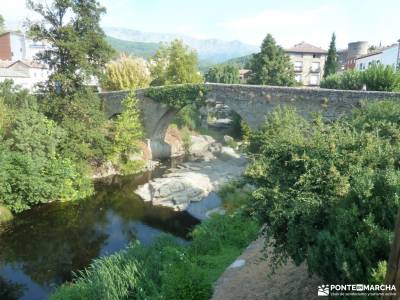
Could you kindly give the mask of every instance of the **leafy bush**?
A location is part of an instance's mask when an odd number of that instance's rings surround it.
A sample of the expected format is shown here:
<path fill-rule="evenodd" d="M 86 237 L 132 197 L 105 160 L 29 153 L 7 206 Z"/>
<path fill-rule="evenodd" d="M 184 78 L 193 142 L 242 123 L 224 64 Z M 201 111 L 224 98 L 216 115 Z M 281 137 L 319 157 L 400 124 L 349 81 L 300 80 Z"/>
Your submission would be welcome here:
<path fill-rule="evenodd" d="M 385 66 L 378 64 L 379 65 L 374 65 L 370 67 L 362 73 L 363 81 L 366 85 L 368 90 L 381 91 L 400 91 L 400 72 L 396 72 L 391 66 Z"/>
<path fill-rule="evenodd" d="M 273 246 L 274 252 L 273 256 L 275 265 L 290 257 L 297 264 L 307 261 L 310 272 L 319 274 L 324 280 L 334 283 L 376 282 L 376 273 L 380 262 L 387 260 L 393 233 L 395 217 L 399 205 L 400 173 L 398 162 L 400 151 L 398 136 L 400 129 L 397 119 L 391 109 L 395 106 L 394 113 L 400 109 L 400 105 L 396 103 L 382 102 L 364 106 L 349 119 L 326 124 L 318 118 L 311 122 L 305 120 L 291 109 L 280 109 L 271 114 L 261 130 L 251 136 L 251 142 L 249 148 L 253 160 L 246 173 L 249 179 L 258 187 L 253 194 L 253 207 L 262 221 L 266 223 L 264 231 L 268 244 Z"/>
<path fill-rule="evenodd" d="M 251 195 L 250 191 L 244 186 L 244 182 L 238 181 L 232 181 L 222 186 L 218 192 L 218 195 L 221 197 L 224 209 L 229 212 L 233 212 L 243 208 L 247 209 Z"/>
<path fill-rule="evenodd" d="M 15 212 L 19 212 L 28 209 L 34 204 L 45 203 L 55 200 L 77 199 L 90 195 L 92 191 L 91 183 L 80 174 L 74 164 L 69 160 L 58 156 L 57 148 L 61 142 L 64 133 L 55 123 L 36 111 L 25 109 L 19 111 L 10 125 L 10 129 L 0 146 L 0 202 Z"/>
<path fill-rule="evenodd" d="M 362 71 L 358 70 L 354 70 L 346 71 L 340 74 L 336 74 L 330 75 L 321 81 L 321 87 L 331 89 L 356 90 L 361 90 L 365 83 L 367 90 L 380 91 L 400 91 L 400 73 L 395 71 L 392 67 L 379 64 L 370 66 L 368 69 Z"/>

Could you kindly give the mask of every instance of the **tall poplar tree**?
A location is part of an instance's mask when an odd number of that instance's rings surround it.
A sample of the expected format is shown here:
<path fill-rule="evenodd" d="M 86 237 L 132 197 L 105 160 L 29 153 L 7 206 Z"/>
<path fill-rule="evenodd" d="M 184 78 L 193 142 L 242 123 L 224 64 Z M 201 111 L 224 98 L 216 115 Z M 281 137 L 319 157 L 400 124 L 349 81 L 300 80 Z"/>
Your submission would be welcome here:
<path fill-rule="evenodd" d="M 338 60 L 336 48 L 336 36 L 333 32 L 329 48 L 328 53 L 327 59 L 324 68 L 324 78 L 332 74 L 335 74 L 338 68 Z"/>
<path fill-rule="evenodd" d="M 294 69 L 289 57 L 280 46 L 278 46 L 270 33 L 265 38 L 262 44 L 260 53 L 254 54 L 249 63 L 251 74 L 248 83 L 253 84 L 285 86 L 292 86 L 295 82 L 294 73 Z"/>

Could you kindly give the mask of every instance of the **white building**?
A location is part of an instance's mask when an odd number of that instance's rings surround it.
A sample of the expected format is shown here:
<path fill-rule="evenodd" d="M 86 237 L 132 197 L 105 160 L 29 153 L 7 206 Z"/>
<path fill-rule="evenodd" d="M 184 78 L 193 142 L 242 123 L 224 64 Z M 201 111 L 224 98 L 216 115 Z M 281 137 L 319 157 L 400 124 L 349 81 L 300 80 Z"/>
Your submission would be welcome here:
<path fill-rule="evenodd" d="M 32 61 L 23 60 L 11 61 L 4 61 L 0 60 L 0 82 L 7 80 L 13 80 L 15 84 L 20 86 L 26 89 L 33 90 L 36 84 L 43 82 L 47 80 L 49 75 L 49 70 L 45 66 Z"/>
<path fill-rule="evenodd" d="M 355 64 L 355 69 L 360 70 L 365 70 L 370 66 L 374 64 L 381 64 L 385 66 L 390 66 L 394 68 L 397 68 L 399 61 L 399 44 L 394 44 L 387 47 L 382 48 L 357 58 Z"/>
<path fill-rule="evenodd" d="M 49 73 L 48 68 L 44 65 L 35 62 L 36 55 L 50 47 L 48 43 L 39 41 L 35 41 L 29 38 L 24 34 L 20 32 L 6 32 L 0 35 L 0 81 L 13 80 L 15 84 L 27 89 L 32 90 L 36 84 L 46 81 L 48 79 Z"/>
<path fill-rule="evenodd" d="M 305 86 L 319 86 L 321 79 L 323 75 L 324 66 L 326 59 L 327 55 L 327 51 L 323 49 L 304 42 L 300 42 L 302 43 L 297 44 L 292 47 L 285 50 L 285 51 L 289 56 L 294 67 L 295 74 L 295 78 L 297 82 Z"/>
<path fill-rule="evenodd" d="M 23 60 L 31 60 L 35 59 L 36 54 L 45 50 L 51 46 L 48 43 L 40 41 L 35 41 L 28 37 L 24 34 L 19 32 L 6 32 L 0 35 L 0 60 L 8 60 L 12 61 Z"/>

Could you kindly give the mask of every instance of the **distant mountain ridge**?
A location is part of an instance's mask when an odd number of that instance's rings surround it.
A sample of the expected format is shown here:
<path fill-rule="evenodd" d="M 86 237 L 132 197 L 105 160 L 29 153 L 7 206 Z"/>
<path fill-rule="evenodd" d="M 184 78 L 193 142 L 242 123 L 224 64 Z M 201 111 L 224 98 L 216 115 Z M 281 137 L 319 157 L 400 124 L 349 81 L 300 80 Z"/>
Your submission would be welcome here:
<path fill-rule="evenodd" d="M 157 44 L 161 42 L 169 42 L 175 39 L 182 39 L 185 44 L 197 51 L 200 60 L 206 61 L 210 63 L 220 63 L 230 59 L 250 54 L 258 51 L 259 47 L 243 43 L 239 41 L 225 41 L 217 39 L 197 39 L 183 34 L 167 33 L 145 32 L 130 29 L 115 27 L 105 27 L 104 30 L 107 36 L 121 40 L 140 43 L 148 43 Z"/>
<path fill-rule="evenodd" d="M 148 58 L 154 55 L 159 47 L 160 47 L 160 43 L 140 42 L 135 42 L 123 40 L 108 36 L 106 36 L 106 39 L 109 44 L 115 49 L 120 52 L 122 52 L 128 54 L 145 58 Z"/>

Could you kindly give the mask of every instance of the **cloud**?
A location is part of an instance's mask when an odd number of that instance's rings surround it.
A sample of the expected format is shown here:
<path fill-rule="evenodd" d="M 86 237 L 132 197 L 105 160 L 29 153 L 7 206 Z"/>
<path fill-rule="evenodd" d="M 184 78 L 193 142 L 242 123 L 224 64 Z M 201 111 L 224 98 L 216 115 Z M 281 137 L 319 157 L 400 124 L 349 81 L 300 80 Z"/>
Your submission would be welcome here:
<path fill-rule="evenodd" d="M 303 40 L 321 47 L 327 48 L 332 32 L 340 33 L 341 38 L 346 38 L 347 34 L 346 29 L 347 20 L 340 11 L 340 8 L 333 5 L 326 5 L 310 9 L 304 9 L 296 10 L 292 9 L 278 10 L 266 10 L 259 13 L 257 15 L 249 16 L 221 23 L 218 25 L 229 31 L 233 31 L 237 34 L 238 38 L 251 43 L 259 44 L 267 33 L 271 33 L 281 45 L 287 47 Z M 337 15 L 341 16 L 339 23 Z"/>

